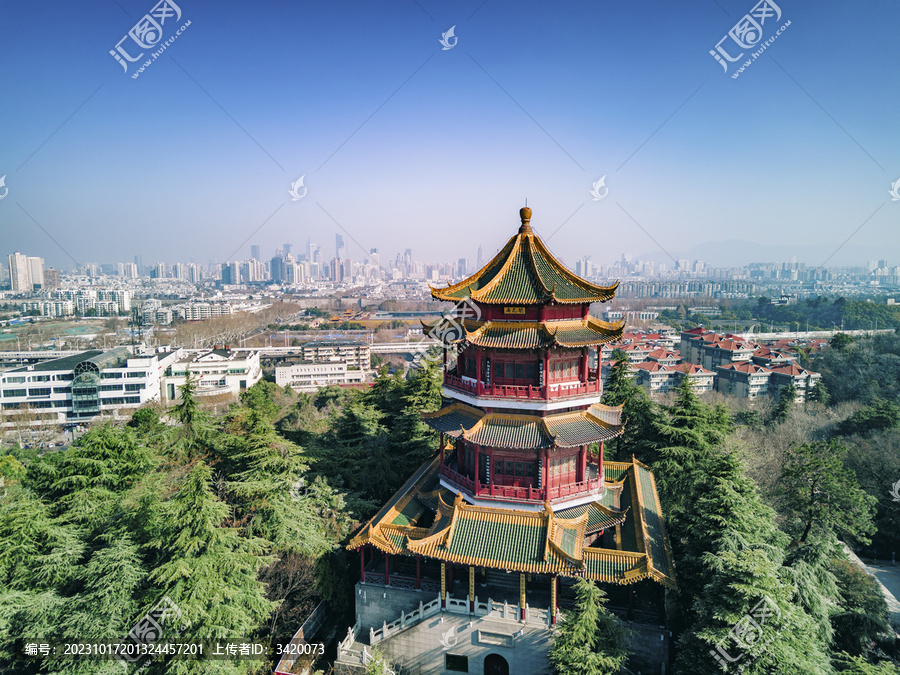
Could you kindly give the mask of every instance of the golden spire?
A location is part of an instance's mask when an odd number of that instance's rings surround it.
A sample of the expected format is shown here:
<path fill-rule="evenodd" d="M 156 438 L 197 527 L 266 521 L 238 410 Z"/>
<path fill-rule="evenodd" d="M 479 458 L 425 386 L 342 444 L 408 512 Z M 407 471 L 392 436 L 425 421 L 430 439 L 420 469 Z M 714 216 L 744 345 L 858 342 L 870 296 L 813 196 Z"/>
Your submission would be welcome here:
<path fill-rule="evenodd" d="M 530 220 L 532 215 L 532 209 L 526 206 L 520 209 L 519 213 L 522 223 L 519 229 L 519 234 L 534 234 L 530 224 Z"/>

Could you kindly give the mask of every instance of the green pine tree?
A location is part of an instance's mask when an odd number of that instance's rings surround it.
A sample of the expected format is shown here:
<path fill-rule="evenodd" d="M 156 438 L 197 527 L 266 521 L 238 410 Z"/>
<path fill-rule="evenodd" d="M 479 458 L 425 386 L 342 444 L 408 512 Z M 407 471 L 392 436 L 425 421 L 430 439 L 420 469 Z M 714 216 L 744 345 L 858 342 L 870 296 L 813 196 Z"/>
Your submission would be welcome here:
<path fill-rule="evenodd" d="M 627 658 L 628 632 L 619 619 L 605 608 L 606 595 L 592 580 L 580 579 L 575 584 L 576 601 L 574 609 L 566 614 L 562 623 L 554 635 L 549 657 L 555 675 L 608 675 L 619 672 Z"/>
<path fill-rule="evenodd" d="M 264 585 L 258 579 L 259 570 L 274 560 L 267 554 L 268 542 L 257 537 L 243 537 L 238 529 L 224 526 L 229 510 L 228 506 L 217 499 L 211 488 L 212 472 L 204 462 L 198 461 L 183 480 L 175 496 L 160 509 L 160 533 L 151 544 L 159 559 L 150 575 L 156 591 L 144 607 L 149 610 L 164 594 L 176 604 L 186 627 L 181 635 L 186 641 L 210 638 L 251 637 L 277 605 L 266 598 Z M 215 662 L 217 669 L 208 672 L 248 673 L 252 662 L 245 661 L 223 662 Z M 177 674 L 198 672 L 190 661 L 172 661 L 165 672 Z"/>
<path fill-rule="evenodd" d="M 877 499 L 861 489 L 855 475 L 845 469 L 843 461 L 848 449 L 835 439 L 828 442 L 817 441 L 792 448 L 787 452 L 778 484 L 778 494 L 787 532 L 797 538 L 799 546 L 805 544 L 812 533 L 818 538 L 827 538 L 834 535 L 847 540 L 868 543 L 868 537 L 875 529 L 873 521 Z"/>

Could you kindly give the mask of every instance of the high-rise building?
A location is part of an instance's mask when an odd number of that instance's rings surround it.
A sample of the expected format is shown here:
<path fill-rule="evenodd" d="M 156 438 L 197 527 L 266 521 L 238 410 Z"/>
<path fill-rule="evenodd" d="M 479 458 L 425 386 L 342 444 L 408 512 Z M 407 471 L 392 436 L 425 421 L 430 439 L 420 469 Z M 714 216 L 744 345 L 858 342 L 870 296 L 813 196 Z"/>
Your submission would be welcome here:
<path fill-rule="evenodd" d="M 44 269 L 44 281 L 43 288 L 48 289 L 55 289 L 59 288 L 60 282 L 60 272 L 53 268 Z"/>
<path fill-rule="evenodd" d="M 11 289 L 14 293 L 20 293 L 31 292 L 33 288 L 30 275 L 27 256 L 17 251 L 8 255 Z"/>
<path fill-rule="evenodd" d="M 39 257 L 28 256 L 27 260 L 30 278 L 30 281 L 34 290 L 43 288 L 44 280 L 44 259 Z"/>
<path fill-rule="evenodd" d="M 339 260 L 343 260 L 346 256 L 345 245 L 341 234 L 335 234 L 336 257 Z"/>
<path fill-rule="evenodd" d="M 291 254 L 292 252 L 292 244 L 288 243 L 284 243 L 286 244 L 283 244 L 283 255 L 287 256 Z"/>
<path fill-rule="evenodd" d="M 241 283 L 240 272 L 240 266 L 238 262 L 227 262 L 222 265 L 222 281 L 223 285 L 236 285 Z"/>
<path fill-rule="evenodd" d="M 467 258 L 459 258 L 457 263 L 458 273 L 459 276 L 465 275 L 467 272 Z"/>
<path fill-rule="evenodd" d="M 271 258 L 270 265 L 270 275 L 273 282 L 278 283 L 284 283 L 286 277 L 284 257 L 279 256 Z"/>
<path fill-rule="evenodd" d="M 137 270 L 137 275 L 139 276 L 144 274 L 142 262 L 142 257 L 139 255 L 134 255 L 134 263 Z"/>
<path fill-rule="evenodd" d="M 592 262 L 589 256 L 586 256 L 576 262 L 576 274 L 581 277 L 586 279 L 592 276 L 593 272 Z"/>
<path fill-rule="evenodd" d="M 251 258 L 258 261 L 261 260 L 260 255 L 260 249 L 259 245 L 250 245 Z"/>

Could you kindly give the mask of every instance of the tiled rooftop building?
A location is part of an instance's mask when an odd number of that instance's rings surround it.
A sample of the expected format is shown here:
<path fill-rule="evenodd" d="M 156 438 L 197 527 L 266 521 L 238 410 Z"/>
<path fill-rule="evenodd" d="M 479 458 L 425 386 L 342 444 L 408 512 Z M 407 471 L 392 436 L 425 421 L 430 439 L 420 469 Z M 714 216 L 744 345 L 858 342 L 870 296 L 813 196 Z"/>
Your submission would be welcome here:
<path fill-rule="evenodd" d="M 356 607 L 359 620 L 340 647 L 338 664 L 348 664 L 375 644 L 389 659 L 402 658 L 410 672 L 442 672 L 466 668 L 464 672 L 515 672 L 522 675 L 546 672 L 548 638 L 558 616 L 558 592 L 579 576 L 629 590 L 627 597 L 649 603 L 656 631 L 662 617 L 663 588 L 675 586 L 674 570 L 653 475 L 641 462 L 604 462 L 603 443 L 622 433 L 621 409 L 601 405 L 602 383 L 594 364 L 601 346 L 622 336 L 624 322 L 610 323 L 589 316 L 590 304 L 612 300 L 617 286 L 597 286 L 571 273 L 550 253 L 530 225 L 531 209 L 523 208 L 518 233 L 475 275 L 453 286 L 432 289 L 433 298 L 457 303 L 454 312 L 425 327 L 425 333 L 444 342 L 444 407 L 422 418 L 441 435 L 438 450 L 352 539 L 348 547 L 360 553 L 360 573 Z M 449 626 L 455 612 L 467 613 L 473 635 L 491 635 L 490 639 L 456 639 L 449 648 L 416 642 L 425 629 L 424 618 L 439 613 Z"/>

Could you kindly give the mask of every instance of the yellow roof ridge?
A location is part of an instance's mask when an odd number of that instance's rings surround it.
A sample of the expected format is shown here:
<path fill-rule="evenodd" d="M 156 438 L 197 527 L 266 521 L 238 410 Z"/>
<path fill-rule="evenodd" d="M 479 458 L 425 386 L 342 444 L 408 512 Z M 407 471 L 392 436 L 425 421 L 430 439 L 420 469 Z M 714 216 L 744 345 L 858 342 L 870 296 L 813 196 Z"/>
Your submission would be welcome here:
<path fill-rule="evenodd" d="M 599 502 L 591 502 L 590 506 L 605 514 L 610 517 L 624 517 L 631 508 L 631 506 L 627 506 L 624 510 L 619 510 L 611 508 Z"/>
<path fill-rule="evenodd" d="M 435 419 L 459 410 L 470 412 L 476 415 L 485 415 L 484 411 L 476 407 L 457 401 L 436 411 L 419 413 L 422 419 Z"/>
<path fill-rule="evenodd" d="M 607 429 L 614 429 L 621 428 L 625 425 L 621 422 L 617 425 L 614 425 L 604 420 L 592 412 L 590 409 L 594 407 L 593 405 L 583 411 L 585 418 Z"/>
<path fill-rule="evenodd" d="M 546 561 L 549 554 L 552 536 L 553 522 L 554 524 L 552 505 L 546 500 L 540 513 L 541 519 L 545 521 L 545 543 L 543 555 L 543 560 Z"/>
<path fill-rule="evenodd" d="M 624 316 L 621 320 L 614 322 L 609 322 L 589 315 L 584 323 L 586 327 L 596 327 L 605 331 L 616 332 L 625 328 L 626 322 Z"/>
<path fill-rule="evenodd" d="M 647 527 L 643 516 L 644 512 L 644 506 L 640 480 L 634 460 L 634 455 L 632 458 L 631 473 L 634 483 L 634 488 L 632 492 L 632 505 L 634 506 L 636 501 L 634 518 L 637 544 L 642 551 L 647 554 L 649 561 L 652 550 L 651 543 L 647 531 Z"/>
<path fill-rule="evenodd" d="M 431 471 L 436 469 L 440 459 L 440 455 L 436 454 L 431 460 L 426 462 L 410 476 L 410 477 L 392 496 L 384 506 L 375 513 L 351 540 L 346 547 L 347 549 L 358 548 L 352 543 L 362 537 L 364 530 L 372 531 L 373 523 L 380 522 L 384 519 L 384 515 L 390 511 L 388 505 L 396 499 L 399 501 L 400 495 L 413 490 L 411 489 Z"/>
<path fill-rule="evenodd" d="M 583 554 L 585 558 L 614 557 L 618 557 L 629 558 L 633 560 L 644 558 L 646 554 L 631 551 L 614 549 L 608 549 L 586 546 L 588 547 L 583 547 Z"/>
<path fill-rule="evenodd" d="M 665 520 L 662 514 L 662 510 L 657 489 L 655 483 L 655 477 L 651 469 L 635 458 L 632 458 L 635 464 L 645 469 L 649 476 L 657 514 L 659 514 L 660 525 L 663 545 L 667 560 L 669 569 L 674 571 L 674 562 L 672 552 L 668 544 L 668 538 L 665 525 Z M 648 552 L 649 564 L 652 570 L 657 573 L 663 578 L 669 580 L 670 584 L 673 588 L 677 588 L 677 583 L 674 578 L 669 579 L 669 577 L 653 567 L 652 558 L 649 558 Z M 636 477 L 638 472 L 635 472 Z"/>
<path fill-rule="evenodd" d="M 513 239 L 513 246 L 503 265 L 497 272 L 494 277 L 487 284 L 471 294 L 472 299 L 479 300 L 492 291 L 503 279 L 508 272 L 514 261 L 521 247 L 521 237 L 517 234 Z"/>
<path fill-rule="evenodd" d="M 605 295 L 611 292 L 614 293 L 619 284 L 618 280 L 610 286 L 602 286 L 594 284 L 573 273 L 564 266 L 549 250 L 540 238 L 535 234 L 535 244 L 543 255 L 550 259 L 562 274 L 570 281 L 578 285 L 586 286 L 586 290 L 592 291 L 599 295 Z"/>
<path fill-rule="evenodd" d="M 546 417 L 540 417 L 540 423 L 542 428 L 545 432 L 552 440 L 554 447 L 556 444 L 556 433 L 552 431 L 549 425 Z"/>
<path fill-rule="evenodd" d="M 549 544 L 551 549 L 556 556 L 580 568 L 584 568 L 584 558 L 576 558 L 566 552 L 558 545 L 554 542 L 550 540 Z M 581 548 L 583 551 L 583 546 Z"/>
<path fill-rule="evenodd" d="M 514 235 L 498 252 L 498 253 L 479 270 L 473 275 L 453 285 L 440 289 L 431 288 L 432 296 L 440 299 L 449 300 L 454 300 L 458 299 L 446 296 L 463 288 L 469 288 L 470 292 L 469 296 L 472 297 L 471 288 L 471 284 L 479 280 L 504 254 L 507 248 L 511 246 L 518 235 Z"/>
<path fill-rule="evenodd" d="M 555 299 L 556 284 L 554 282 L 554 287 L 552 290 L 547 288 L 543 281 L 539 272 L 535 258 L 534 247 L 534 239 L 537 235 L 533 234 L 529 236 L 528 247 L 528 260 L 530 264 L 530 269 L 540 288 L 544 290 L 545 295 L 549 295 L 550 297 Z"/>
<path fill-rule="evenodd" d="M 458 516 L 461 511 L 460 506 L 463 502 L 462 492 L 457 492 L 456 498 L 454 499 L 453 512 L 450 522 L 447 529 L 448 530 L 444 545 L 448 548 L 452 542 L 452 538 L 455 526 Z"/>

